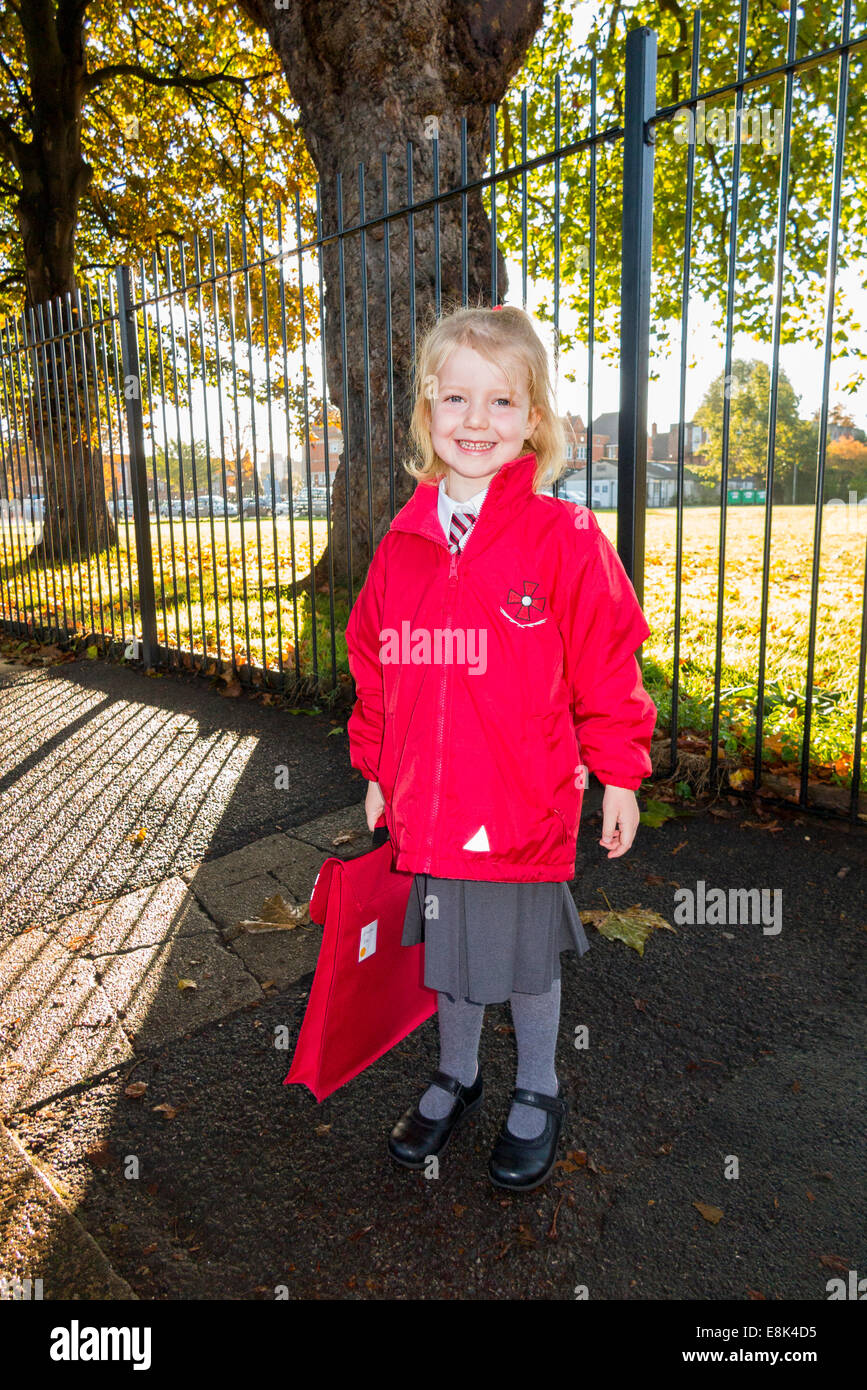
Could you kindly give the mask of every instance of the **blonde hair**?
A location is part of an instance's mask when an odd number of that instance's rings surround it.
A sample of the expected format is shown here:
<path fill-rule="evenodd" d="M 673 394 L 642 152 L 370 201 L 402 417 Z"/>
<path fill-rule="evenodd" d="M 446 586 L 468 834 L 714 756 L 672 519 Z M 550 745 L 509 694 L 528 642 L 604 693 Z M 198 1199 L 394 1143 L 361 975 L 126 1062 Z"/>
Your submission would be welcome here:
<path fill-rule="evenodd" d="M 513 390 L 516 383 L 516 368 L 525 370 L 529 396 L 529 409 L 541 412 L 531 440 L 524 440 L 523 453 L 534 452 L 538 461 L 533 480 L 533 492 L 538 492 L 546 481 L 554 482 L 566 469 L 564 429 L 555 409 L 547 352 L 531 316 L 519 307 L 506 305 L 496 310 L 480 305 L 451 307 L 428 326 L 416 353 L 412 377 L 414 401 L 409 428 L 418 459 L 404 462 L 404 468 L 419 482 L 436 483 L 447 474 L 447 466 L 435 453 L 431 437 L 431 394 L 435 395 L 436 379 L 454 348 L 466 345 L 478 352 L 493 365 L 502 369 Z"/>

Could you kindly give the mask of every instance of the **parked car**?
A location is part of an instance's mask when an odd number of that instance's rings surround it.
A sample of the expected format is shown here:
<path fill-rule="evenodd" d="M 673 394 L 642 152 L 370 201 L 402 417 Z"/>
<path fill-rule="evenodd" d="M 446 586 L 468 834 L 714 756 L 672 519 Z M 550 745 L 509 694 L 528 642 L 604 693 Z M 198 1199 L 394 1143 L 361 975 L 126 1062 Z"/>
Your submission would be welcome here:
<path fill-rule="evenodd" d="M 257 514 L 257 500 L 254 498 L 248 498 L 244 500 L 244 517 L 255 517 Z M 258 500 L 258 514 L 260 517 L 272 515 L 269 503 L 261 496 Z"/>
<path fill-rule="evenodd" d="M 565 474 L 557 480 L 558 496 L 566 500 L 586 506 L 586 478 L 580 478 L 574 474 Z"/>
<path fill-rule="evenodd" d="M 327 492 L 324 487 L 314 486 L 309 495 L 306 488 L 302 489 L 294 499 L 294 515 L 309 515 L 315 517 L 327 517 Z"/>

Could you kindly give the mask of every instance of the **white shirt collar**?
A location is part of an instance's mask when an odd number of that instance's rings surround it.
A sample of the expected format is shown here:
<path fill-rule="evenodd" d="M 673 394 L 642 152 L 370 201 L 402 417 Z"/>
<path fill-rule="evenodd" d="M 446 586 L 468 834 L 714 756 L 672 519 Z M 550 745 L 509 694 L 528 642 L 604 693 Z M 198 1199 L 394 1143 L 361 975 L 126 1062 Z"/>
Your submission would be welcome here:
<path fill-rule="evenodd" d="M 438 516 L 446 541 L 450 539 L 453 513 L 458 509 L 471 512 L 477 517 L 488 488 L 486 487 L 463 502 L 456 501 L 448 496 L 445 490 L 447 480 L 445 476 L 440 480 L 438 491 Z M 459 549 L 462 549 L 470 532 L 466 532 L 459 544 Z"/>
<path fill-rule="evenodd" d="M 474 511 L 477 516 L 488 489 L 488 485 L 465 501 L 457 501 L 448 496 L 446 489 L 447 478 L 443 476 L 439 483 L 439 495 L 438 502 L 440 515 L 445 515 L 445 519 L 450 523 L 452 513 L 457 509 Z"/>

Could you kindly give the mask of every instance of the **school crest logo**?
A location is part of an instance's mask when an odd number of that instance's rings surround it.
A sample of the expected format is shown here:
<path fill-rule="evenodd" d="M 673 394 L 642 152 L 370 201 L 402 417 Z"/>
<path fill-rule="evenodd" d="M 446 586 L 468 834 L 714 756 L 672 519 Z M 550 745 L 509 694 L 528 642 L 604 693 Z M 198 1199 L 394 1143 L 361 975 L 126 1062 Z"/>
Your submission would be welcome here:
<path fill-rule="evenodd" d="M 516 624 L 523 627 L 537 626 L 547 621 L 547 616 L 542 616 L 546 603 L 546 598 L 538 593 L 539 585 L 537 581 L 523 580 L 520 590 L 511 587 L 505 603 L 500 609 L 501 613 Z"/>

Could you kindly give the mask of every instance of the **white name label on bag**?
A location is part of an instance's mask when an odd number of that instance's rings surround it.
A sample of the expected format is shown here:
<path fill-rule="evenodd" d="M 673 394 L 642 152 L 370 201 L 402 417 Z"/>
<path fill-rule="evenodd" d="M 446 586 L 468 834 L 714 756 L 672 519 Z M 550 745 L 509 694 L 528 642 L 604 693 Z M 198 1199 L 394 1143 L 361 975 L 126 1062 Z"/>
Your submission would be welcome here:
<path fill-rule="evenodd" d="M 376 935 L 378 918 L 374 920 L 362 928 L 360 936 L 359 956 L 358 957 L 359 962 L 364 959 L 372 955 L 376 949 Z"/>

